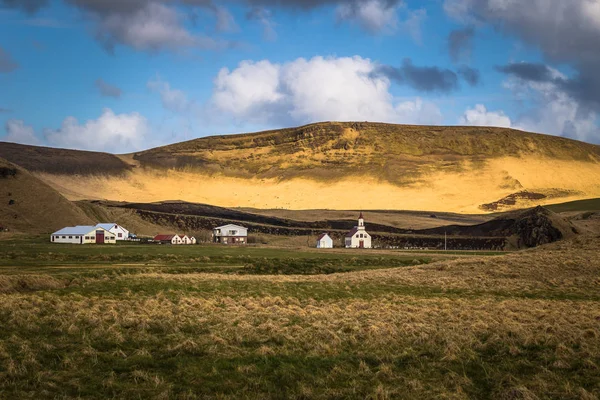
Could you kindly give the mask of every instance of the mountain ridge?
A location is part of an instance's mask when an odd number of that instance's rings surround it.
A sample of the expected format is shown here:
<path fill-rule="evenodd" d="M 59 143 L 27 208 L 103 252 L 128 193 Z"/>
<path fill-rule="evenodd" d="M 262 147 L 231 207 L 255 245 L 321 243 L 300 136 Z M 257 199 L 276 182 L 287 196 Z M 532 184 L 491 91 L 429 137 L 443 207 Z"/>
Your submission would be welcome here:
<path fill-rule="evenodd" d="M 428 209 L 456 212 L 481 212 L 499 211 L 590 198 L 600 197 L 600 146 L 565 138 L 526 132 L 505 128 L 400 125 L 362 122 L 324 122 L 289 128 L 252 133 L 210 136 L 127 154 L 81 153 L 71 150 L 58 150 L 54 158 L 52 149 L 24 148 L 0 143 L 0 157 L 8 157 L 9 161 L 30 165 L 37 176 L 71 199 L 103 199 L 119 201 L 150 202 L 173 198 L 228 207 L 311 209 L 317 208 L 350 209 L 370 208 L 419 210 Z M 60 158 L 61 168 L 51 163 L 44 165 L 44 159 Z M 89 160 L 82 164 L 80 158 Z"/>

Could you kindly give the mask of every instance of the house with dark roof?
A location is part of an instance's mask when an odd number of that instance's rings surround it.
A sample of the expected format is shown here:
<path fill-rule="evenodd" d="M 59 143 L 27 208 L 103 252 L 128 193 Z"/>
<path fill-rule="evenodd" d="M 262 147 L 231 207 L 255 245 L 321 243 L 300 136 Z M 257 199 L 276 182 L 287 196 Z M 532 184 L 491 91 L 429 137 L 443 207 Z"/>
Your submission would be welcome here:
<path fill-rule="evenodd" d="M 168 244 L 174 244 L 172 245 L 182 244 L 182 240 L 180 236 L 179 235 L 171 234 L 159 234 L 159 235 L 154 236 L 153 241 L 157 243 Z"/>
<path fill-rule="evenodd" d="M 316 248 L 333 248 L 333 241 L 331 237 L 330 237 L 328 233 L 322 233 L 317 239 Z"/>
<path fill-rule="evenodd" d="M 367 232 L 364 224 L 364 220 L 363 213 L 361 212 L 358 219 L 358 225 L 345 235 L 345 248 L 371 248 L 372 244 L 371 235 Z"/>

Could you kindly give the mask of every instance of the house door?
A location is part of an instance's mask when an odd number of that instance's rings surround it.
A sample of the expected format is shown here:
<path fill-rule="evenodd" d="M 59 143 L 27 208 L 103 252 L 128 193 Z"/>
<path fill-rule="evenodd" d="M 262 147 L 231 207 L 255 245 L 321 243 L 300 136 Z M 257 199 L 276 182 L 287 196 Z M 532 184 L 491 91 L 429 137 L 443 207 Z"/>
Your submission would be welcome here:
<path fill-rule="evenodd" d="M 364 248 L 364 242 L 365 241 L 361 240 L 359 242 L 359 248 Z"/>
<path fill-rule="evenodd" d="M 104 232 L 102 231 L 97 231 L 96 234 L 96 244 L 103 244 L 105 243 L 104 238 Z"/>

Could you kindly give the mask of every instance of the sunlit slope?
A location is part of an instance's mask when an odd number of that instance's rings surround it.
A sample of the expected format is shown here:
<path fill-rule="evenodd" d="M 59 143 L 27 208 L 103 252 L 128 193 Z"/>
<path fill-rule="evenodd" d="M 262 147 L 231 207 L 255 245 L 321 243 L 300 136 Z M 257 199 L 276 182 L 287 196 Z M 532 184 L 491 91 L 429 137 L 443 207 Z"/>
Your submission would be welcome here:
<path fill-rule="evenodd" d="M 175 199 L 234 207 L 306 209 L 324 208 L 337 209 L 390 209 L 482 212 L 600 197 L 600 147 L 568 139 L 499 128 L 410 126 L 372 123 L 342 123 L 328 122 L 287 129 L 250 134 L 207 137 L 119 157 L 133 169 L 118 173 L 97 173 L 81 176 L 38 169 L 38 175 L 71 199 L 104 199 L 146 202 Z"/>

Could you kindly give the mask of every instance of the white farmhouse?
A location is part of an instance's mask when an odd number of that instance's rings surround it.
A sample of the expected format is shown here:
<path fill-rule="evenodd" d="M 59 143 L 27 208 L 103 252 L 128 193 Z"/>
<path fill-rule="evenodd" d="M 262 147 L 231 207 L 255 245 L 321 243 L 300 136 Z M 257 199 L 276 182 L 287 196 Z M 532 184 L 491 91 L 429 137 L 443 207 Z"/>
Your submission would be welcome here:
<path fill-rule="evenodd" d="M 316 249 L 317 248 L 333 248 L 333 242 L 332 238 L 327 234 L 329 233 L 322 233 L 317 239 Z"/>
<path fill-rule="evenodd" d="M 67 227 L 55 232 L 51 236 L 51 243 L 84 244 L 116 244 L 116 236 L 112 233 L 103 228 L 94 226 L 76 226 L 74 227 Z"/>
<path fill-rule="evenodd" d="M 124 240 L 128 240 L 129 238 L 129 231 L 123 227 L 115 223 L 100 223 L 96 225 L 96 226 L 104 229 L 114 234 L 115 235 L 117 240 L 119 241 Z"/>
<path fill-rule="evenodd" d="M 228 224 L 223 226 L 217 227 L 213 229 L 213 243 L 230 244 L 247 244 L 248 229 L 242 226 L 232 224 Z"/>
<path fill-rule="evenodd" d="M 370 234 L 367 233 L 365 229 L 364 220 L 362 211 L 359 216 L 358 222 L 358 226 L 355 226 L 351 231 L 346 234 L 345 239 L 345 248 L 372 248 L 371 238 Z"/>

